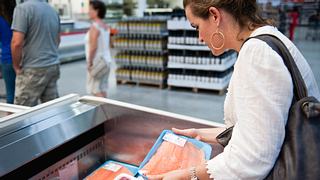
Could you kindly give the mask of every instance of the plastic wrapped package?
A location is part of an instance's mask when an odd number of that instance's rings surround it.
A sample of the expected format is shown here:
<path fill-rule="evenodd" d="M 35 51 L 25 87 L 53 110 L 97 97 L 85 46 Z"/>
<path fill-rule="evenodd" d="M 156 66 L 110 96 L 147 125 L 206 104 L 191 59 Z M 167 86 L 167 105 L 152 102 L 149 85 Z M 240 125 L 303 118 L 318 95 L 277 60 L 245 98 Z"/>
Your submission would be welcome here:
<path fill-rule="evenodd" d="M 114 180 L 144 180 L 143 177 L 140 176 L 136 177 L 131 176 L 126 174 L 121 174 L 117 176 Z"/>
<path fill-rule="evenodd" d="M 138 168 L 134 166 L 127 164 L 119 162 L 109 160 L 96 170 L 84 179 L 89 180 L 112 180 L 116 179 L 119 175 L 128 175 L 128 177 L 132 176 L 132 177 L 137 174 Z M 121 179 L 124 180 L 126 179 Z"/>
<path fill-rule="evenodd" d="M 210 145 L 194 139 L 183 136 L 175 135 L 172 131 L 166 130 L 162 132 L 162 133 L 146 157 L 139 167 L 139 174 L 150 177 L 159 175 L 175 170 L 181 169 L 185 169 L 203 164 L 210 158 L 212 149 Z"/>

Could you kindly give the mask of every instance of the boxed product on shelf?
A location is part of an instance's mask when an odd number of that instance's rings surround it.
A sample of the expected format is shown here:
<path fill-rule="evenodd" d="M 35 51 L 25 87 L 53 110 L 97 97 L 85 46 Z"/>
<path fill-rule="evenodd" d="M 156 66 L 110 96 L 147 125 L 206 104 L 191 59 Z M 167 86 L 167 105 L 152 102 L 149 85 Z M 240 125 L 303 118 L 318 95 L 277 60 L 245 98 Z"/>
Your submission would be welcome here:
<path fill-rule="evenodd" d="M 128 24 L 128 23 L 124 21 L 121 21 L 117 23 L 117 27 L 118 31 L 120 34 L 124 34 L 129 33 Z"/>
<path fill-rule="evenodd" d="M 131 71 L 130 69 L 120 68 L 122 69 L 117 69 L 116 72 L 116 79 L 119 80 L 123 80 L 130 81 L 131 79 Z"/>
<path fill-rule="evenodd" d="M 130 65 L 130 54 L 128 53 L 120 52 L 122 53 L 118 53 L 114 58 L 117 64 L 120 65 Z"/>
<path fill-rule="evenodd" d="M 131 68 L 125 67 L 124 68 L 118 69 L 116 73 L 117 80 L 122 80 L 131 81 L 139 83 L 147 83 L 158 84 L 160 85 L 164 83 L 167 77 L 167 73 L 166 72 L 161 70 L 162 69 L 137 68 L 129 67 Z"/>
<path fill-rule="evenodd" d="M 213 56 L 211 52 L 207 51 L 201 51 L 179 50 L 170 50 L 168 60 L 169 60 L 168 65 L 169 68 L 181 68 L 190 69 L 207 70 L 211 70 L 222 71 L 230 68 L 235 63 L 237 56 L 236 52 L 230 51 L 229 51 L 220 56 Z"/>
<path fill-rule="evenodd" d="M 197 83 L 223 83 L 227 80 L 229 79 L 229 75 L 230 73 L 224 76 L 211 75 L 207 74 L 208 75 L 203 75 L 185 74 L 171 74 L 170 72 L 169 76 L 169 80 L 171 81 L 175 80 L 176 81 L 183 81 L 192 83 L 196 84 Z M 196 86 L 197 85 L 193 86 L 196 87 Z"/>
<path fill-rule="evenodd" d="M 160 33 L 166 30 L 166 24 L 162 22 L 157 22 L 153 21 L 147 22 L 143 22 L 139 21 L 141 22 L 129 22 L 128 27 L 129 25 L 129 32 L 134 33 L 142 33 L 140 32 L 149 33 Z"/>
<path fill-rule="evenodd" d="M 164 33 L 167 31 L 167 27 L 166 22 L 168 18 L 167 16 L 147 16 L 145 17 L 138 18 L 134 17 L 126 18 L 119 22 L 118 21 L 117 28 L 118 28 L 120 33 L 123 34 L 133 33 L 138 34 L 157 34 Z"/>
<path fill-rule="evenodd" d="M 145 177 L 146 176 L 160 175 L 171 171 L 180 169 L 184 169 L 200 165 L 210 158 L 212 149 L 210 145 L 192 138 L 174 134 L 171 130 L 164 130 L 161 134 L 152 148 L 139 167 L 139 174 Z"/>
<path fill-rule="evenodd" d="M 142 67 L 148 67 L 165 68 L 165 67 L 167 64 L 167 56 L 165 56 L 160 52 L 147 52 L 137 51 L 133 51 L 131 52 L 121 52 L 116 55 L 115 58 L 116 63 L 121 66 L 125 66 Z"/>
<path fill-rule="evenodd" d="M 137 174 L 138 170 L 139 169 L 135 166 L 120 162 L 109 160 L 106 162 L 100 167 L 84 179 L 89 180 L 96 180 L 100 179 L 109 180 L 113 180 L 118 176 L 121 174 L 126 174 L 131 176 L 135 176 Z"/>
<path fill-rule="evenodd" d="M 170 30 L 169 32 L 168 43 L 173 44 L 183 44 L 185 43 L 185 39 L 184 32 L 183 30 Z"/>
<path fill-rule="evenodd" d="M 168 41 L 169 44 L 179 44 L 196 45 L 205 45 L 205 43 L 199 41 L 198 32 L 195 30 L 169 30 L 169 34 Z"/>
<path fill-rule="evenodd" d="M 131 77 L 133 81 L 142 82 L 152 82 L 160 84 L 161 82 L 162 84 L 165 79 L 166 75 L 166 73 L 159 70 L 158 71 L 154 70 L 144 70 L 143 68 L 139 69 L 139 68 L 131 71 Z"/>
<path fill-rule="evenodd" d="M 161 37 L 159 37 L 155 35 L 144 36 L 142 35 L 132 35 L 129 37 L 126 36 L 115 38 L 114 43 L 114 47 L 120 49 L 118 48 L 123 49 L 127 48 L 135 50 L 151 50 L 162 51 L 167 48 L 166 47 L 167 43 L 166 40 Z"/>
<path fill-rule="evenodd" d="M 206 45 L 203 42 L 199 41 L 199 38 L 198 31 L 192 30 L 186 30 L 185 35 L 186 35 L 185 38 L 185 44 L 198 45 Z"/>

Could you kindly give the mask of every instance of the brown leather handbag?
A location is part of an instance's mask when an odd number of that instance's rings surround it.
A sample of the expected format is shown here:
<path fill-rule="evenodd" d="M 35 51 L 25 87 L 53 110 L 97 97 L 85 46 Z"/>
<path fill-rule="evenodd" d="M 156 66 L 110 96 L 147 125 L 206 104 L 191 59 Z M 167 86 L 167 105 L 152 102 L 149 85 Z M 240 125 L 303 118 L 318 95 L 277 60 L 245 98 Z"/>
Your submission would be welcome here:
<path fill-rule="evenodd" d="M 286 126 L 286 132 L 284 141 L 279 155 L 273 168 L 266 178 L 269 180 L 275 179 L 276 180 L 315 180 L 320 179 L 320 103 L 315 97 L 308 97 L 306 86 L 294 60 L 286 46 L 276 36 L 264 34 L 259 36 L 251 37 L 259 39 L 265 42 L 282 57 L 283 60 L 291 75 L 294 86 L 294 97 L 290 109 L 288 119 Z M 226 146 L 231 138 L 233 126 L 217 136 L 217 140 L 221 145 Z"/>

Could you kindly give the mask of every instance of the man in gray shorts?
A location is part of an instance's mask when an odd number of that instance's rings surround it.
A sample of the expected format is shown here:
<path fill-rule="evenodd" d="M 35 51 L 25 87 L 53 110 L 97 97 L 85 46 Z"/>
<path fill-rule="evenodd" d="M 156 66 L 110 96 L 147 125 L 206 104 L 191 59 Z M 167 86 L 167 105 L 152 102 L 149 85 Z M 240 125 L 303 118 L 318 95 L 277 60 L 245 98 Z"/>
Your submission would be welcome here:
<path fill-rule="evenodd" d="M 15 104 L 29 106 L 34 106 L 38 104 L 39 98 L 42 103 L 58 97 L 57 81 L 60 75 L 58 53 L 58 48 L 60 41 L 60 20 L 56 11 L 44 0 L 25 0 L 25 2 L 17 6 L 14 12 L 13 22 L 12 24 L 13 36 L 11 45 L 12 49 L 12 53 L 13 65 L 17 75 L 16 81 Z"/>

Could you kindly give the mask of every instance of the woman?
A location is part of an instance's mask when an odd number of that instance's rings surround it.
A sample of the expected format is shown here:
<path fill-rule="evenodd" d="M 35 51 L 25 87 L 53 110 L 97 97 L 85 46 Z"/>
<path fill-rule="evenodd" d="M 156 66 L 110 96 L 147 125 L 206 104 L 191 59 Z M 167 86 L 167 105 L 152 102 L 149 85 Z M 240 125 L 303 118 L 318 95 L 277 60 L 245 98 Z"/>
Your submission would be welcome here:
<path fill-rule="evenodd" d="M 96 1 L 90 1 L 89 13 L 89 17 L 92 22 L 92 24 L 86 36 L 86 54 L 88 74 L 87 83 L 87 92 L 95 96 L 102 97 L 106 97 L 107 95 L 106 88 L 107 90 L 108 81 L 110 70 L 109 68 L 111 63 L 110 46 L 109 47 L 110 37 L 110 28 L 103 22 L 106 12 L 106 7 L 104 3 L 100 1 L 94 0 Z M 97 79 L 90 74 L 94 65 L 100 57 L 104 58 L 108 65 L 108 71 L 101 78 Z"/>
<path fill-rule="evenodd" d="M 16 3 L 14 0 L 0 0 L 0 39 L 2 51 L 1 54 L 2 58 L 0 60 L 3 76 L 5 82 L 6 90 L 6 99 L 7 103 L 13 104 L 14 102 L 15 85 L 15 81 L 16 75 L 12 64 L 11 47 L 12 32 L 10 27 L 12 22 L 13 14 Z"/>
<path fill-rule="evenodd" d="M 285 35 L 286 33 L 286 23 L 287 21 L 286 12 L 283 7 L 280 7 L 278 11 L 279 15 L 279 25 L 278 27 L 280 28 L 278 28 L 281 33 Z"/>
<path fill-rule="evenodd" d="M 293 98 L 293 84 L 289 73 L 280 56 L 264 42 L 253 38 L 244 43 L 247 38 L 263 34 L 269 34 L 277 36 L 289 49 L 305 81 L 309 95 L 320 99 L 320 94 L 313 74 L 305 59 L 293 43 L 265 20 L 259 16 L 256 0 L 184 0 L 184 5 L 187 17 L 193 27 L 199 31 L 199 39 L 207 44 L 215 56 L 221 54 L 228 49 L 232 49 L 238 52 L 238 58 L 234 66 L 234 71 L 229 86 L 224 105 L 224 119 L 227 127 L 234 125 L 232 137 L 222 153 L 200 166 L 189 169 L 173 171 L 152 179 L 198 179 L 202 180 L 209 179 L 262 179 L 266 177 L 274 165 L 284 140 L 286 123 L 290 106 Z M 216 136 L 226 129 L 224 128 L 215 128 L 213 129 L 188 129 L 184 130 L 172 129 L 175 133 L 192 137 L 211 143 L 216 143 Z"/>

